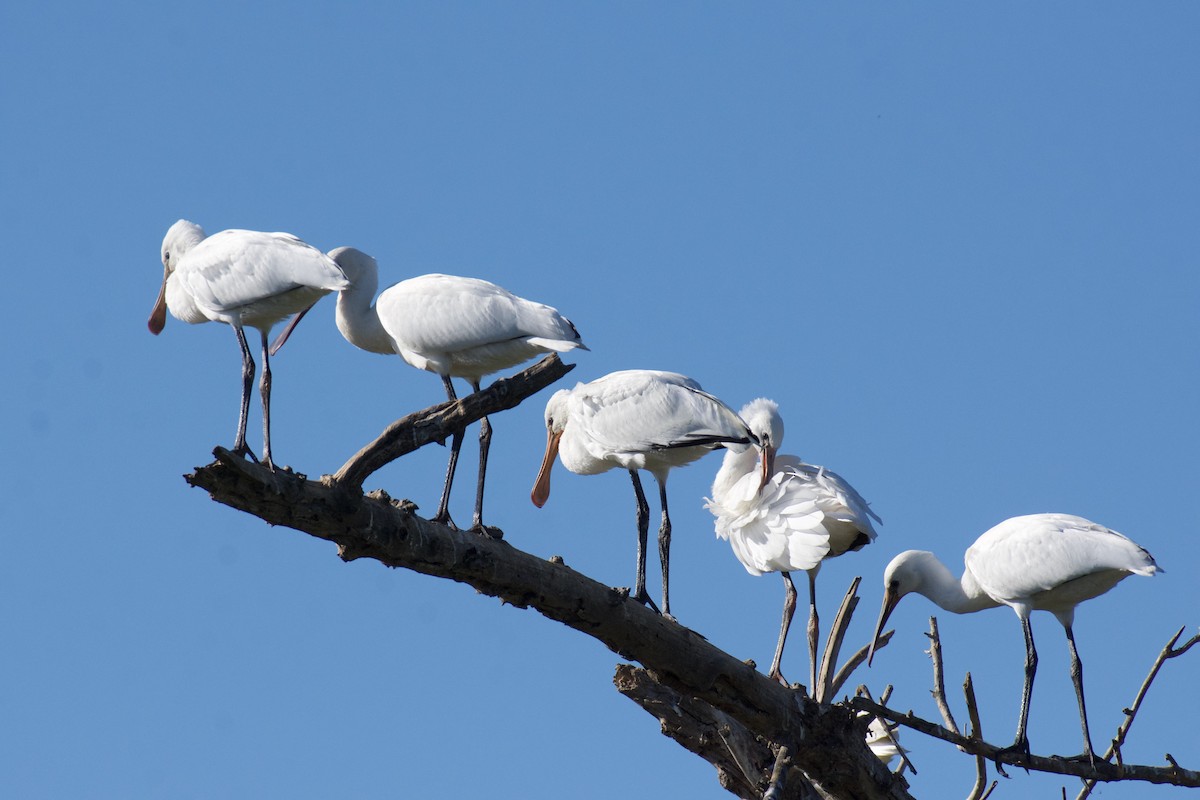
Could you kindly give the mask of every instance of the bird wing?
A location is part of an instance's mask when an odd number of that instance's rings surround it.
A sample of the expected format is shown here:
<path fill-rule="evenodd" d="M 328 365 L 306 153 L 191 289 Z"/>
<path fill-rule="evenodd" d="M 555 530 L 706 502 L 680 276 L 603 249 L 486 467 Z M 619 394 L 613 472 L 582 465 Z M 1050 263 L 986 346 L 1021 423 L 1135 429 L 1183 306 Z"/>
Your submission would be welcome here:
<path fill-rule="evenodd" d="M 882 524 L 882 519 L 872 510 L 868 501 L 847 481 L 837 473 L 824 467 L 806 463 L 793 456 L 781 456 L 776 459 L 777 470 L 787 470 L 798 476 L 803 476 L 820 487 L 820 497 L 818 501 L 822 509 L 827 515 L 856 526 L 872 541 L 878 537 L 871 521 Z"/>
<path fill-rule="evenodd" d="M 1002 602 L 1023 600 L 1081 577 L 1106 570 L 1120 570 L 1148 575 L 1159 570 L 1148 552 L 1121 534 L 1078 516 L 1063 514 L 1035 514 L 1008 519 L 983 534 L 966 552 L 964 558 L 966 566 L 987 594 Z"/>
<path fill-rule="evenodd" d="M 716 446 L 722 443 L 750 443 L 750 434 L 741 418 L 721 401 L 702 390 L 696 382 L 677 373 L 643 370 L 630 370 L 611 374 L 576 389 L 573 400 L 576 405 L 572 419 L 573 425 L 577 421 L 586 429 L 588 448 L 596 458 L 604 458 L 607 453 L 639 453 L 690 446 Z"/>
<path fill-rule="evenodd" d="M 332 291 L 348 287 L 348 281 L 336 263 L 325 254 L 290 234 L 239 230 L 233 229 L 220 232 L 203 240 L 185 254 L 176 268 L 178 279 L 200 307 L 217 312 L 225 312 L 305 286 Z"/>
<path fill-rule="evenodd" d="M 566 350 L 576 346 L 580 339 L 572 324 L 551 307 L 523 299 L 488 281 L 451 275 L 431 274 L 405 280 L 384 291 L 377 300 L 377 309 L 388 333 L 408 350 L 418 353 L 458 352 L 481 346 L 521 339 L 537 339 L 533 343 L 559 350 Z"/>
<path fill-rule="evenodd" d="M 861 496 L 840 476 L 825 468 L 805 463 L 795 456 L 783 455 L 775 459 L 776 472 L 761 489 L 758 470 L 749 470 L 730 485 L 723 485 L 715 500 L 709 499 L 705 505 L 716 517 L 717 535 L 729 540 L 735 554 L 750 573 L 757 574 L 772 571 L 810 570 L 831 554 L 839 555 L 849 549 L 858 549 L 877 538 L 871 520 L 878 519 Z"/>

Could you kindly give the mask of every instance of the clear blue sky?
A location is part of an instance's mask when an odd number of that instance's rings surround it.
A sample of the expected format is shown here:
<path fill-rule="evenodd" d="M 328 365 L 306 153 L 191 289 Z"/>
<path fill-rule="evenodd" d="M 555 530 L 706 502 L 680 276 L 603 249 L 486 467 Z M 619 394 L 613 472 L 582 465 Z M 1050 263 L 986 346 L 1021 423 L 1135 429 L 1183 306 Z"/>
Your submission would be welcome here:
<path fill-rule="evenodd" d="M 784 448 L 848 476 L 886 521 L 876 545 L 826 566 L 820 586 L 827 621 L 853 575 L 865 576 L 852 642 L 865 643 L 879 605 L 882 567 L 903 548 L 931 549 L 957 568 L 967 545 L 1001 518 L 1046 510 L 1081 514 L 1128 534 L 1155 554 L 1166 575 L 1131 579 L 1079 610 L 1077 628 L 1097 745 L 1110 736 L 1160 646 L 1178 626 L 1200 624 L 1196 522 L 1200 169 L 1200 9 L 1191 4 L 427 3 L 12 3 L 0 9 L 0 214 L 12 290 L 5 317 L 0 585 L 0 793 L 16 797 L 724 797 L 709 766 L 660 735 L 655 721 L 610 687 L 616 657 L 591 639 L 448 582 L 336 558 L 334 547 L 216 505 L 180 478 L 233 438 L 239 387 L 238 347 L 225 326 L 169 323 L 157 339 L 145 327 L 160 279 L 159 242 L 171 222 L 293 232 L 323 249 L 352 244 L 378 257 L 385 284 L 433 270 L 483 277 L 563 310 L 591 345 L 569 382 L 635 366 L 683 371 L 735 406 L 761 394 L 778 399 L 789 427 Z M 332 471 L 394 418 L 442 399 L 438 378 L 346 344 L 326 299 L 274 363 L 276 458 L 312 476 Z M 540 512 L 527 499 L 541 454 L 545 395 L 496 418 L 487 516 L 517 545 L 619 586 L 633 579 L 633 497 L 621 473 L 584 478 L 556 469 L 553 498 Z M 778 577 L 751 578 L 715 536 L 702 500 L 720 461 L 715 455 L 673 475 L 673 611 L 720 647 L 765 665 L 772 652 L 783 593 Z M 967 618 L 940 614 L 951 685 L 974 673 L 989 738 L 1006 743 L 1015 725 L 1023 652 L 1016 616 L 1000 608 Z M 1166 667 L 1133 731 L 1126 760 L 1199 767 L 1197 653 Z M 1041 658 L 1030 730 L 1036 752 L 1078 752 L 1078 728 L 1061 629 L 1049 614 L 1034 616 Z M 896 684 L 896 704 L 933 717 L 924 631 L 933 605 L 910 597 L 893 618 L 899 634 L 861 681 Z M 446 451 L 432 447 L 378 472 L 367 484 L 435 509 Z M 965 796 L 973 766 L 939 743 L 909 734 L 921 797 Z M 1056 797 L 1062 780 L 1018 775 L 1005 789 Z M 473 433 L 452 510 L 469 519 Z M 806 671 L 803 636 L 794 636 L 783 670 L 798 681 Z M 1108 788 L 1103 797 L 1148 797 L 1145 785 Z"/>

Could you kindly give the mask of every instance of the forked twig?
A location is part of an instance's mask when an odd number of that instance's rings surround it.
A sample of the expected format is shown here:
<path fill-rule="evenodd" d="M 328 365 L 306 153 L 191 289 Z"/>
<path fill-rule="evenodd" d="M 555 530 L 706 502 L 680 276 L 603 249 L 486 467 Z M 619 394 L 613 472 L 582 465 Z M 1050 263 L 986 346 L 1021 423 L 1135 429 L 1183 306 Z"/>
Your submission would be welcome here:
<path fill-rule="evenodd" d="M 827 639 L 818 674 L 817 685 L 814 689 L 814 699 L 821 703 L 828 703 L 835 692 L 832 676 L 848 626 L 858 602 L 857 589 L 861 581 L 861 577 L 854 577 L 842 601 Z"/>
<path fill-rule="evenodd" d="M 930 648 L 927 652 L 931 656 L 934 682 L 932 693 L 944 721 L 947 729 L 957 734 L 960 732 L 948 704 L 945 693 L 944 671 L 940 638 L 937 620 L 935 616 L 931 616 L 929 620 L 930 624 L 930 632 L 926 634 L 931 643 Z"/>
<path fill-rule="evenodd" d="M 762 800 L 782 800 L 782 786 L 785 769 L 790 760 L 787 746 L 780 746 L 778 750 L 767 790 L 764 794 Z"/>
<path fill-rule="evenodd" d="M 1121 747 L 1124 743 L 1134 719 L 1152 682 L 1167 659 L 1174 658 L 1185 653 L 1200 641 L 1200 634 L 1195 635 L 1181 646 L 1176 648 L 1176 643 L 1185 630 L 1186 626 L 1179 629 L 1160 652 L 1146 678 L 1139 689 L 1131 706 L 1124 710 L 1125 717 L 1102 759 L 1108 761 L 1116 756 L 1118 766 L 1123 766 Z M 1084 784 L 1075 800 L 1084 800 L 1089 797 L 1096 781 L 1088 779 Z M 1167 759 L 1174 767 L 1175 763 L 1168 753 Z"/>
<path fill-rule="evenodd" d="M 906 768 L 915 775 L 919 773 L 915 766 L 908 757 L 908 753 L 900 744 L 898 738 L 893 731 L 900 726 L 896 723 L 892 723 L 879 716 L 875 715 L 872 717 L 881 724 L 887 738 L 896 749 L 901 762 L 894 772 L 898 775 L 902 774 Z M 869 688 L 864 685 L 859 685 L 856 690 L 856 695 L 866 698 L 871 701 L 875 702 Z M 881 705 L 886 704 L 892 693 L 892 686 L 888 685 L 883 692 L 879 701 Z M 867 712 L 858 712 L 862 714 Z"/>
<path fill-rule="evenodd" d="M 968 671 L 963 688 L 967 707 L 970 726 L 969 736 L 980 741 L 984 741 L 980 719 L 971 675 Z M 977 777 L 975 784 L 967 800 L 985 800 L 990 795 L 997 785 L 997 781 L 993 780 L 991 786 L 987 785 L 987 776 L 986 759 L 979 755 L 975 756 Z"/>

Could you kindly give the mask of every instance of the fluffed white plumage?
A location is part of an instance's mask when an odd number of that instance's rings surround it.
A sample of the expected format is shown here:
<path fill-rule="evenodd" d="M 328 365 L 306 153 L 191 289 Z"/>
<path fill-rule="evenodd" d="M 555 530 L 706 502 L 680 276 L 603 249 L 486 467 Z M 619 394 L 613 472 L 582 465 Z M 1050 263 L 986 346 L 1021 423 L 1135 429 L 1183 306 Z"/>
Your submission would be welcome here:
<path fill-rule="evenodd" d="M 670 470 L 690 463 L 718 447 L 746 450 L 755 440 L 740 417 L 716 397 L 704 391 L 697 382 L 678 373 L 650 370 L 617 371 L 591 382 L 556 392 L 547 403 L 545 415 L 548 434 L 546 453 L 530 497 L 540 508 L 549 497 L 551 468 L 557 456 L 569 471 L 585 475 L 598 474 L 620 466 L 630 472 L 637 499 L 638 545 L 634 599 L 653 606 L 645 589 L 645 567 L 649 512 L 637 470 L 648 470 L 658 482 L 663 516 L 658 539 L 663 581 L 662 613 L 669 616 L 669 548 L 671 528 L 666 497 L 666 480 Z"/>
<path fill-rule="evenodd" d="M 434 274 L 404 280 L 386 289 L 375 299 L 379 273 L 375 259 L 356 249 L 342 246 L 329 254 L 347 274 L 351 284 L 339 294 L 336 316 L 337 326 L 347 340 L 361 349 L 384 354 L 399 354 L 409 365 L 441 375 L 449 400 L 457 399 L 450 378 L 465 378 L 476 392 L 483 376 L 511 367 L 543 353 L 586 348 L 573 324 L 552 307 L 521 298 L 496 285 L 480 279 Z M 473 528 L 483 533 L 482 504 L 487 455 L 492 427 L 484 416 L 480 433 L 480 460 Z M 463 434 L 461 430 L 454 435 L 442 498 L 434 520 L 452 525 L 448 510 L 449 496 Z"/>
<path fill-rule="evenodd" d="M 1029 618 L 1033 609 L 1053 612 L 1066 631 L 1072 663 L 1071 673 L 1077 696 L 1085 747 L 1084 755 L 1093 758 L 1082 684 L 1082 668 L 1071 629 L 1076 605 L 1105 593 L 1130 574 L 1149 576 L 1161 571 L 1148 551 L 1121 534 L 1076 515 L 1045 513 L 1009 518 L 984 533 L 964 554 L 965 571 L 959 580 L 931 552 L 911 550 L 900 554 L 893 559 L 884 572 L 885 595 L 871 650 L 891 613 L 904 595 L 914 592 L 925 596 L 941 607 L 955 613 L 969 613 L 1001 605 L 1011 606 L 1021 622 L 1026 644 L 1025 682 L 1016 740 L 1008 750 L 1029 750 L 1026 728 L 1037 658 Z"/>
<path fill-rule="evenodd" d="M 250 453 L 245 441 L 249 401 L 255 366 L 243 333 L 244 325 L 258 329 L 262 338 L 263 364 L 260 387 L 263 405 L 264 439 L 263 463 L 272 467 L 269 424 L 269 402 L 271 383 L 267 338 L 272 325 L 293 314 L 302 314 L 324 295 L 348 286 L 346 277 L 330 257 L 290 234 L 228 229 L 207 237 L 200 225 L 181 219 L 169 228 L 161 246 L 164 280 L 147 326 L 156 336 L 165 326 L 166 312 L 187 323 L 222 322 L 234 327 L 243 356 L 243 395 L 234 452 L 244 455 Z"/>
<path fill-rule="evenodd" d="M 760 449 L 726 453 L 706 506 L 714 515 L 717 535 L 729 541 L 736 557 L 753 576 L 778 571 L 784 578 L 786 596 L 780 635 L 769 676 L 782 681 L 780 662 L 795 604 L 795 588 L 788 573 L 801 569 L 809 574 L 810 604 L 809 638 L 811 691 L 816 692 L 816 646 L 818 622 L 815 600 L 815 579 L 823 561 L 866 546 L 878 536 L 871 521 L 881 521 L 857 491 L 839 475 L 823 467 L 806 464 L 794 455 L 775 455 L 783 440 L 784 427 L 776 402 L 761 397 L 744 406 L 739 413 L 760 444 Z"/>

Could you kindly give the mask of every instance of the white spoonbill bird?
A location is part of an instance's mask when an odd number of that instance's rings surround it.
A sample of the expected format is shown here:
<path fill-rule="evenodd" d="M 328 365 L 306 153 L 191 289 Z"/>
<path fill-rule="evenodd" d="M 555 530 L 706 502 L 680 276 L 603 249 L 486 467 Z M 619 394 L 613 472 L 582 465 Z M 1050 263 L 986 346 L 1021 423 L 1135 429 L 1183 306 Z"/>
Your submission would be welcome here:
<path fill-rule="evenodd" d="M 735 412 L 691 379 L 677 373 L 649 370 L 628 370 L 611 373 L 592 382 L 556 392 L 547 403 L 545 415 L 548 434 L 547 449 L 530 498 L 540 508 L 549 498 L 551 469 L 557 454 L 568 471 L 584 475 L 598 474 L 620 466 L 629 471 L 635 492 L 638 535 L 634 599 L 657 610 L 646 591 L 645 572 L 649 509 L 637 470 L 648 470 L 658 482 L 662 516 L 658 542 L 662 576 L 662 614 L 669 617 L 669 552 L 671 529 L 666 492 L 666 480 L 670 469 L 691 463 L 716 448 L 747 449 L 754 443 L 754 436 Z"/>
<path fill-rule="evenodd" d="M 270 402 L 271 380 L 267 340 L 272 325 L 293 314 L 301 314 L 327 293 L 347 287 L 346 277 L 330 257 L 290 234 L 231 229 L 207 237 L 200 225 L 181 219 L 169 228 L 162 244 L 163 283 L 147 326 L 155 336 L 164 329 L 167 309 L 179 320 L 192 324 L 213 321 L 226 323 L 234 329 L 241 350 L 243 385 L 239 420 L 233 452 L 254 458 L 246 443 L 246 430 L 255 365 L 243 331 L 245 325 L 259 330 L 262 343 L 262 367 L 260 390 L 263 408 L 263 463 L 273 469 L 270 442 Z"/>
<path fill-rule="evenodd" d="M 1029 753 L 1026 730 L 1037 659 L 1030 623 L 1032 610 L 1050 610 L 1064 627 L 1071 657 L 1071 675 L 1077 697 L 1085 748 L 1083 756 L 1094 761 L 1084 699 L 1081 662 L 1077 652 L 1072 628 L 1075 606 L 1108 591 L 1130 574 L 1150 576 L 1161 571 L 1148 551 L 1121 534 L 1078 516 L 1055 513 L 1044 513 L 1009 518 L 984 533 L 965 551 L 965 571 L 959 580 L 931 552 L 912 550 L 896 555 L 884 572 L 885 594 L 868 661 L 873 658 L 874 644 L 900 598 L 912 592 L 922 594 L 944 609 L 956 613 L 970 613 L 1003 604 L 1013 608 L 1021 622 L 1026 647 L 1025 680 L 1016 739 L 1006 750 Z"/>
<path fill-rule="evenodd" d="M 744 406 L 739 413 L 759 442 L 759 450 L 728 451 L 712 485 L 712 497 L 705 505 L 715 516 L 717 535 L 729 541 L 737 558 L 751 575 L 781 572 L 785 585 L 785 601 L 779 638 L 768 677 L 784 682 L 779 666 L 798 596 L 789 572 L 802 569 L 808 573 L 810 604 L 808 635 L 810 655 L 810 691 L 816 692 L 816 654 L 819 623 L 815 599 L 815 581 L 823 561 L 866 546 L 878 536 L 871 521 L 882 522 L 856 490 L 835 472 L 802 462 L 796 455 L 777 455 L 785 429 L 776 402 L 761 397 Z"/>
<path fill-rule="evenodd" d="M 339 293 L 336 312 L 337 327 L 351 344 L 370 352 L 399 355 L 408 365 L 440 375 L 449 400 L 457 399 L 451 377 L 465 378 L 476 392 L 483 376 L 505 369 L 543 353 L 587 349 L 573 324 L 552 307 L 519 297 L 485 280 L 432 273 L 408 279 L 387 288 L 374 299 L 379 279 L 376 259 L 356 249 L 342 246 L 329 253 L 349 278 L 350 285 Z M 472 529 L 484 534 L 482 508 L 487 458 L 492 429 L 486 416 L 480 426 L 480 460 Z M 442 497 L 434 521 L 455 527 L 448 510 L 449 498 L 464 431 L 454 432 Z"/>

